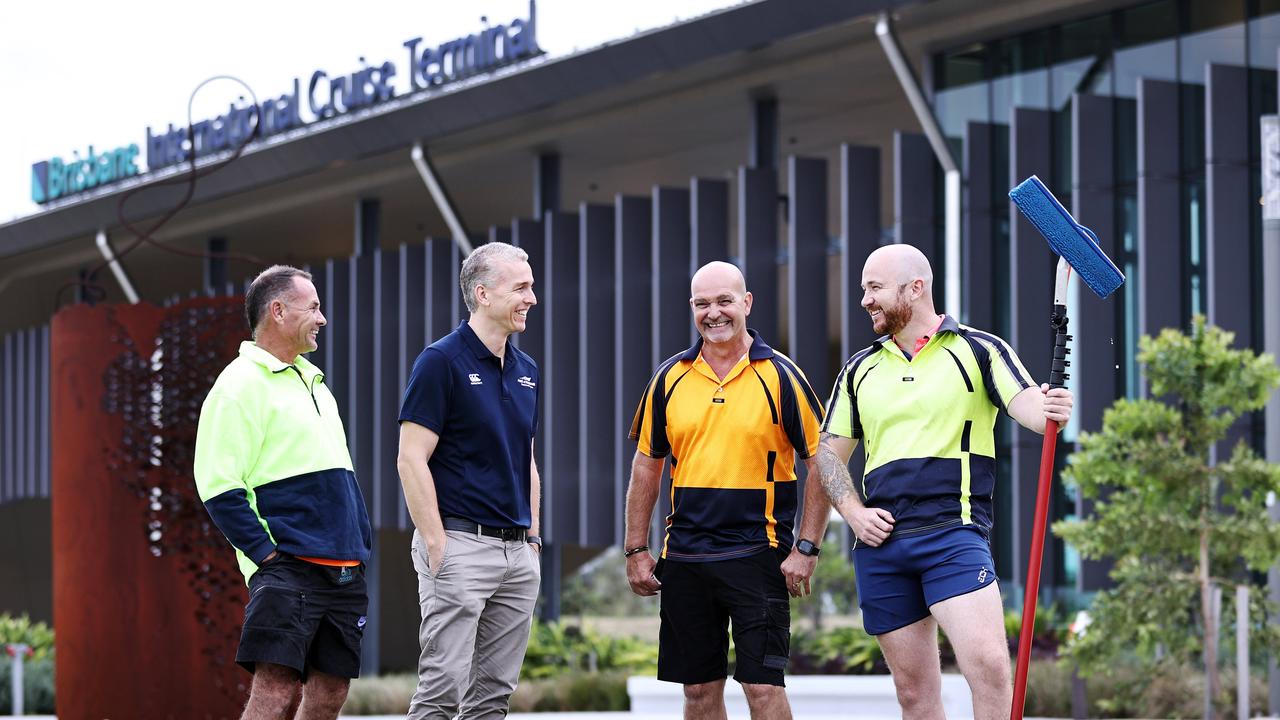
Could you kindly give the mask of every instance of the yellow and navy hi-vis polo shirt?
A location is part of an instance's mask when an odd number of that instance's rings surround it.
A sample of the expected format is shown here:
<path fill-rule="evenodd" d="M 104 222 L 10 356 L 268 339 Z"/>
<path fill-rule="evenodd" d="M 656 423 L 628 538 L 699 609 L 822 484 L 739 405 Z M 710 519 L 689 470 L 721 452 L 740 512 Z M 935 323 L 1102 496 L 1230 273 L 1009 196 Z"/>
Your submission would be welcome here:
<path fill-rule="evenodd" d="M 994 335 L 964 326 L 948 315 L 919 353 L 910 358 L 886 335 L 848 360 L 837 377 L 827 409 L 823 432 L 863 440 L 866 459 L 861 495 L 866 506 L 887 509 L 895 518 L 894 535 L 957 524 L 972 524 L 987 532 L 992 524 L 992 500 L 995 478 L 995 446 L 993 430 L 996 415 L 1021 391 L 1035 384 L 1007 342 Z"/>
<path fill-rule="evenodd" d="M 662 363 L 645 389 L 630 431 L 630 438 L 638 441 L 638 451 L 656 459 L 671 456 L 672 485 L 663 558 L 700 562 L 729 559 L 755 553 L 767 547 L 791 547 L 798 498 L 794 455 L 811 458 L 817 450 L 822 410 L 820 401 L 795 363 L 766 344 L 753 329 L 749 331 L 753 343 L 748 352 L 721 380 L 701 356 L 702 341 Z"/>

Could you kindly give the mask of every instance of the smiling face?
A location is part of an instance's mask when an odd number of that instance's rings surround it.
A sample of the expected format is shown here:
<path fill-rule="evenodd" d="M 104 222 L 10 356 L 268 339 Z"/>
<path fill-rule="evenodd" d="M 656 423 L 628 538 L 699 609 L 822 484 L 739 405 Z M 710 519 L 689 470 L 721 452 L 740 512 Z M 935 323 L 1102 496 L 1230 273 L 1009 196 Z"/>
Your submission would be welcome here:
<path fill-rule="evenodd" d="M 916 249 L 906 245 L 892 245 L 879 248 L 870 255 L 865 263 L 862 278 L 863 297 L 860 304 L 870 315 L 875 333 L 883 335 L 896 335 L 908 325 L 914 316 L 914 304 L 928 290 L 925 275 L 929 273 L 927 263 Z M 921 261 L 925 263 L 923 270 L 919 267 Z"/>
<path fill-rule="evenodd" d="M 318 332 L 327 322 L 321 310 L 317 292 L 312 282 L 301 277 L 294 277 L 292 292 L 278 298 L 272 302 L 273 306 L 280 304 L 279 308 L 272 307 L 274 312 L 280 313 L 279 330 L 282 338 L 287 341 L 295 354 L 312 352 L 318 349 Z"/>
<path fill-rule="evenodd" d="M 509 335 L 526 330 L 528 310 L 538 303 L 533 288 L 534 280 L 531 267 L 528 262 L 516 260 L 494 260 L 492 275 L 492 285 L 481 284 L 476 289 L 486 318 Z"/>
<path fill-rule="evenodd" d="M 695 275 L 691 284 L 691 296 L 690 301 L 695 326 L 706 344 L 741 342 L 746 335 L 746 320 L 751 310 L 752 296 L 745 288 L 745 282 L 739 270 L 730 264 L 717 262 L 703 267 Z"/>

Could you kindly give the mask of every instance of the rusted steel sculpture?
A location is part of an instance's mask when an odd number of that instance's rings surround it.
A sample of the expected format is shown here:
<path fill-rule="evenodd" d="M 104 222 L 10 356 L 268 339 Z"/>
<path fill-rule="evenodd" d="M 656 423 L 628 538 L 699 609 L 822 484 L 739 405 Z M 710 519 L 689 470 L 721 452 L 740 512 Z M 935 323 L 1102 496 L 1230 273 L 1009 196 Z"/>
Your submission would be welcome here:
<path fill-rule="evenodd" d="M 51 342 L 52 466 L 52 528 L 54 560 L 54 622 L 57 633 L 57 706 L 60 720 L 98 720 L 103 717 L 189 720 L 239 717 L 250 676 L 233 663 L 246 592 L 232 554 L 200 502 L 190 473 L 200 405 L 220 370 L 235 356 L 238 343 L 246 337 L 241 298 L 192 299 L 163 309 L 152 305 L 70 306 L 53 317 Z"/>

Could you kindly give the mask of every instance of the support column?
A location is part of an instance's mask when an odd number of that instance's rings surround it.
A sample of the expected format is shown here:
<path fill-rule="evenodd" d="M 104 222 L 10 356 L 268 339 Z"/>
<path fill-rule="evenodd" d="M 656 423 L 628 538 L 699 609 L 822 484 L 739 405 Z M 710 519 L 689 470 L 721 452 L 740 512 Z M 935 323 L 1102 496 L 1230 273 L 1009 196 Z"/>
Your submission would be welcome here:
<path fill-rule="evenodd" d="M 376 198 L 361 198 L 356 205 L 356 220 L 355 225 L 356 233 L 354 243 L 353 256 L 358 257 L 370 256 L 378 250 L 380 239 L 381 212 L 380 207 L 380 200 Z"/>
<path fill-rule="evenodd" d="M 206 242 L 206 250 L 209 255 L 204 258 L 204 286 L 205 294 L 210 297 L 222 294 L 227 284 L 227 259 L 221 256 L 227 252 L 228 246 L 226 238 L 216 236 L 209 238 Z"/>
<path fill-rule="evenodd" d="M 762 97 L 754 100 L 749 151 L 749 166 L 754 169 L 777 169 L 779 162 L 779 127 L 778 100 L 772 97 Z"/>
<path fill-rule="evenodd" d="M 1118 257 L 1115 235 L 1116 217 L 1114 126 L 1116 116 L 1113 98 L 1092 95 L 1076 94 L 1072 101 L 1073 167 L 1072 213 L 1079 222 L 1097 233 L 1100 248 L 1110 258 Z M 1104 301 L 1086 287 L 1078 290 L 1079 307 L 1071 311 L 1071 331 L 1076 340 L 1072 354 L 1074 386 L 1077 390 L 1075 417 L 1081 431 L 1095 432 L 1101 431 L 1103 414 L 1123 392 L 1116 367 L 1122 362 L 1123 344 L 1115 341 L 1121 336 L 1116 317 L 1123 311 L 1124 293 L 1116 293 Z M 1110 562 L 1082 560 L 1076 589 L 1082 591 L 1095 590 L 1109 585 Z M 1075 510 L 1078 518 L 1092 514 L 1094 503 L 1077 496 Z"/>
<path fill-rule="evenodd" d="M 617 364 L 617 378 L 614 385 L 615 409 L 614 431 L 615 465 L 613 476 L 620 482 L 612 515 L 623 519 L 625 510 L 625 489 L 629 481 L 631 464 L 636 444 L 627 438 L 634 414 L 649 378 L 656 368 L 651 364 L 653 343 L 651 324 L 636 321 L 651 313 L 653 293 L 652 282 L 652 202 L 650 198 L 617 195 L 615 199 L 615 244 L 614 267 L 618 294 L 613 309 L 614 354 Z M 625 522 L 620 522 L 613 541 L 620 546 L 624 543 Z"/>
<path fill-rule="evenodd" d="M 577 445 L 579 470 L 577 503 L 580 545 L 606 547 L 613 543 L 622 515 L 615 512 L 618 506 L 621 476 L 613 472 L 615 403 L 614 388 L 618 383 L 617 356 L 611 369 L 606 363 L 607 351 L 614 341 L 615 311 L 618 301 L 615 265 L 614 210 L 612 206 L 590 205 L 581 204 L 578 252 L 581 298 L 578 304 L 578 362 L 577 415 L 581 424 Z"/>
<path fill-rule="evenodd" d="M 561 205 L 560 190 L 561 186 L 560 169 L 560 155 L 555 152 L 548 152 L 537 155 L 534 166 L 534 182 L 533 213 L 536 218 L 543 218 L 547 212 L 559 212 Z"/>
<path fill-rule="evenodd" d="M 751 325 L 767 337 L 780 337 L 780 296 L 778 276 L 778 182 L 776 169 L 770 168 L 740 167 L 738 173 L 738 221 L 737 258 L 745 275 L 748 289 L 753 295 L 753 304 L 758 308 L 751 319 Z"/>
<path fill-rule="evenodd" d="M 1011 344 L 1033 379 L 1044 377 L 1050 367 L 1052 338 L 1049 320 L 1052 309 L 1055 260 L 1045 239 L 1016 209 L 1010 208 L 1010 266 L 1018 270 L 1011 273 Z M 1012 564 L 1015 590 L 1019 595 L 1026 582 L 1027 553 L 1031 543 L 1042 437 L 1015 425 L 1012 448 L 1013 548 L 1016 554 Z M 1010 135 L 1011 175 L 1019 181 L 1033 174 L 1048 176 L 1051 165 L 1051 112 L 1015 107 Z M 1056 561 L 1052 543 L 1046 542 L 1041 576 L 1043 585 L 1051 585 L 1056 571 Z"/>

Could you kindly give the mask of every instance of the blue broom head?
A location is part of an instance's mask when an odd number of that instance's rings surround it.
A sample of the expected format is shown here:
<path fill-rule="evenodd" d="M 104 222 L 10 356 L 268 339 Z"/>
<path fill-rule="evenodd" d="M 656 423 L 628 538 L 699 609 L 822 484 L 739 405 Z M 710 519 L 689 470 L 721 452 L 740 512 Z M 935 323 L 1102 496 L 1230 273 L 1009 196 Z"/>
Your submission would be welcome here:
<path fill-rule="evenodd" d="M 1009 191 L 1009 196 L 1021 212 L 1043 235 L 1055 253 L 1065 258 L 1084 283 L 1100 297 L 1105 298 L 1123 284 L 1125 276 L 1099 246 L 1097 236 L 1089 229 L 1078 223 L 1054 196 L 1037 176 L 1033 175 Z"/>

